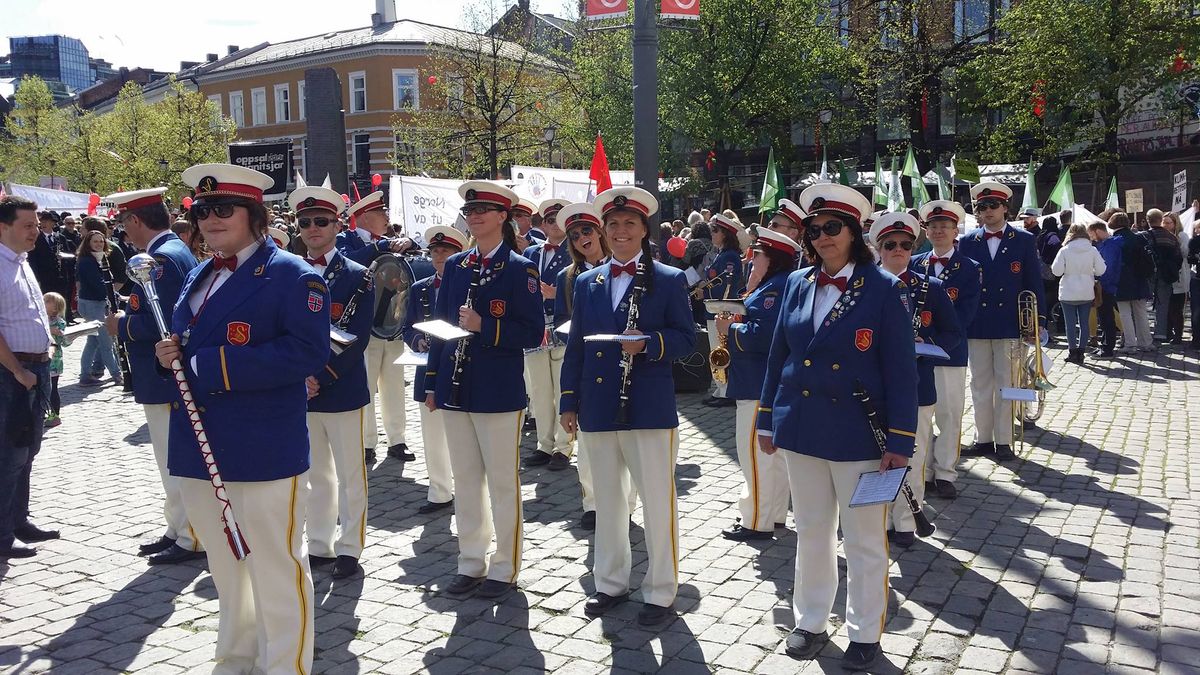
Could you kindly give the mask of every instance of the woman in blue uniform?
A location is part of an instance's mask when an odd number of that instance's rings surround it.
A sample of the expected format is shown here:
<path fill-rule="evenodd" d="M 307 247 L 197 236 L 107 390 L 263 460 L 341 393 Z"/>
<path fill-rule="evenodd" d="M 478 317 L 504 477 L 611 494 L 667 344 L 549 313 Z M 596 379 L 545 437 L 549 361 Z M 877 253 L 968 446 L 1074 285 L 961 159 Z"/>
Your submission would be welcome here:
<path fill-rule="evenodd" d="M 712 239 L 717 255 L 707 269 L 704 299 L 739 299 L 743 286 L 742 250 L 749 244 L 749 235 L 740 223 L 722 214 L 716 214 L 712 220 Z M 716 406 L 734 405 L 733 399 L 727 397 L 727 383 L 716 383 L 713 395 L 704 401 L 705 405 Z M 713 315 L 707 317 L 707 331 L 710 350 L 716 349 L 719 344 L 719 335 Z"/>
<path fill-rule="evenodd" d="M 596 591 L 584 606 L 589 616 L 602 615 L 628 597 L 631 565 L 627 495 L 622 488 L 624 471 L 628 470 L 641 496 L 649 566 L 642 584 L 643 606 L 637 618 L 642 626 L 657 626 L 670 619 L 678 583 L 678 536 L 674 474 L 678 425 L 671 362 L 691 352 L 696 338 L 683 273 L 653 260 L 650 248 L 650 218 L 658 209 L 657 199 L 641 188 L 623 187 L 603 191 L 596 199 L 612 254 L 611 262 L 582 273 L 574 283 L 572 320 L 562 372 L 561 424 L 570 433 L 578 431 L 589 458 L 594 479 L 597 520 L 593 571 Z M 639 335 L 647 339 L 631 341 L 584 341 L 585 335 Z"/>
<path fill-rule="evenodd" d="M 780 299 L 789 274 L 795 270 L 800 245 L 785 235 L 768 229 L 760 229 L 756 243 L 751 247 L 754 253 L 745 298 L 746 314 L 738 320 L 726 313 L 716 317 L 717 334 L 725 336 L 730 362 L 727 372 L 729 398 L 736 401 L 736 444 L 739 462 L 745 482 L 738 504 L 740 522 L 722 532 L 726 538 L 738 541 L 773 538 L 775 527 L 783 525 L 787 514 L 789 492 L 786 469 L 778 455 L 759 453 L 754 419 L 758 407 L 773 335 L 781 306 Z"/>
<path fill-rule="evenodd" d="M 877 268 L 860 224 L 870 213 L 870 203 L 853 188 L 832 183 L 807 187 L 799 197 L 805 224 L 804 249 L 815 265 L 793 273 L 788 279 L 767 365 L 757 424 L 762 451 L 769 454 L 782 448 L 789 476 L 797 534 L 797 556 L 793 607 L 797 626 L 787 640 L 787 653 L 799 658 L 812 658 L 829 638 L 826 631 L 838 586 L 836 533 L 840 522 L 848 571 L 846 622 L 851 642 L 842 663 L 850 669 L 866 669 L 877 660 L 887 603 L 888 559 L 884 504 L 847 508 L 861 473 L 905 466 L 913 453 L 916 425 L 916 362 L 911 319 L 901 300 L 901 282 Z M 861 388 L 868 393 L 881 417 L 887 447 L 882 454 L 869 420 L 853 393 Z"/>
<path fill-rule="evenodd" d="M 517 235 L 511 216 L 518 197 L 510 189 L 488 181 L 467 181 L 458 188 L 464 200 L 463 213 L 477 246 L 448 259 L 433 317 L 455 324 L 472 334 L 462 342 L 431 341 L 425 385 L 427 407 L 442 409 L 453 475 L 459 545 L 458 573 L 445 589 L 448 594 L 464 596 L 472 592 L 483 598 L 498 598 L 515 586 L 520 567 L 523 534 L 519 466 L 519 434 L 526 396 L 523 374 L 524 350 L 541 344 L 545 327 L 539 279 L 533 263 L 516 253 Z M 495 533 L 496 549 L 488 561 L 487 551 Z"/>
<path fill-rule="evenodd" d="M 330 351 L 330 300 L 324 281 L 299 257 L 278 249 L 266 235 L 268 223 L 261 196 L 273 179 L 256 171 L 233 165 L 204 163 L 185 170 L 181 179 L 196 192 L 189 217 L 202 233 L 215 255 L 189 272 L 172 317 L 173 336 L 156 344 L 158 362 L 167 368 L 178 357 L 184 366 L 237 522 L 252 554 L 239 562 L 232 553 L 222 526 L 221 511 L 186 410 L 173 403 L 170 421 L 168 463 L 171 474 L 180 477 L 184 506 L 206 552 L 220 606 L 215 673 L 310 673 L 313 659 L 313 602 L 311 574 L 303 543 L 309 462 L 306 378 L 326 365 Z"/>

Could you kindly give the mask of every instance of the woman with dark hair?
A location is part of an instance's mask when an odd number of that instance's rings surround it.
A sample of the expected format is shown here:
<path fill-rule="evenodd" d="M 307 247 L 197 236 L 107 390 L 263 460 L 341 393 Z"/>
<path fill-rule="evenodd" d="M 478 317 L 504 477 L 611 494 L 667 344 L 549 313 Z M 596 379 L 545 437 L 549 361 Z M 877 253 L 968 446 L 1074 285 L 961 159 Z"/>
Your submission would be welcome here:
<path fill-rule="evenodd" d="M 912 320 L 901 301 L 903 282 L 877 268 L 860 223 L 870 214 L 871 204 L 852 187 L 822 183 L 803 190 L 799 205 L 806 215 L 804 248 L 815 265 L 789 275 L 769 356 L 757 422 L 759 444 L 767 455 L 783 448 L 794 505 L 797 551 L 793 604 L 796 626 L 787 640 L 786 651 L 796 658 L 812 658 L 828 640 L 827 629 L 838 586 L 837 533 L 840 521 L 848 572 L 846 623 L 851 641 L 842 663 L 848 669 L 867 670 L 877 659 L 887 605 L 888 551 L 885 530 L 886 504 L 848 508 L 860 474 L 905 466 L 914 451 L 917 410 L 917 373 Z M 873 422 L 860 402 L 865 393 L 882 419 Z"/>
<path fill-rule="evenodd" d="M 544 336 L 545 324 L 537 267 L 517 252 L 518 236 L 512 213 L 518 201 L 516 194 L 500 184 L 486 181 L 467 181 L 458 190 L 464 201 L 462 211 L 475 246 L 447 259 L 433 317 L 455 324 L 471 334 L 460 341 L 431 340 L 424 388 L 428 409 L 442 409 L 453 476 L 459 550 L 457 575 L 443 590 L 450 595 L 498 598 L 514 588 L 520 570 L 523 532 L 518 450 L 526 395 L 524 377 L 524 350 L 539 346 Z M 495 534 L 497 548 L 488 560 L 487 551 Z"/>
<path fill-rule="evenodd" d="M 784 234 L 760 227 L 758 238 L 751 248 L 754 252 L 744 299 L 746 314 L 737 322 L 728 314 L 718 315 L 715 321 L 717 334 L 725 336 L 730 358 L 728 373 L 728 397 L 736 402 L 736 444 L 739 462 L 745 482 L 738 504 L 740 522 L 723 531 L 724 537 L 737 541 L 772 538 L 776 527 L 782 525 L 786 519 L 789 493 L 786 470 L 779 455 L 759 453 L 754 423 L 772 339 L 781 308 L 780 297 L 790 273 L 795 270 L 800 245 Z"/>
<path fill-rule="evenodd" d="M 706 270 L 703 298 L 707 300 L 726 299 L 735 299 L 739 297 L 743 284 L 742 255 L 743 244 L 749 244 L 749 236 L 741 223 L 723 214 L 716 214 L 712 220 L 712 230 L 713 244 L 718 253 Z M 713 394 L 702 402 L 706 405 L 717 407 L 734 405 L 734 401 L 726 396 L 727 383 L 716 382 Z M 719 346 L 718 331 L 712 314 L 706 311 L 706 327 L 710 352 Z"/>
<path fill-rule="evenodd" d="M 110 278 L 106 278 L 102 267 L 107 267 L 111 273 L 111 257 L 114 250 L 102 230 L 86 230 L 76 253 L 77 298 L 79 315 L 86 320 L 104 321 L 109 314 L 115 313 L 116 308 L 108 308 L 107 284 L 112 283 Z M 115 384 L 123 385 L 123 380 L 114 350 L 112 338 L 106 329 L 88 336 L 81 356 L 81 377 L 79 382 L 81 386 L 98 386 L 100 381 L 94 373 L 107 371 Z"/>
<path fill-rule="evenodd" d="M 637 187 L 621 187 L 603 191 L 596 199 L 612 254 L 611 262 L 582 273 L 574 284 L 571 326 L 562 371 L 561 425 L 571 434 L 578 430 L 589 459 L 594 480 L 597 516 L 593 571 L 596 591 L 586 602 L 584 610 L 590 617 L 604 614 L 628 597 L 631 561 L 628 502 L 623 477 L 627 469 L 644 503 L 643 515 L 649 566 L 641 586 L 644 604 L 637 618 L 640 626 L 659 626 L 670 619 L 678 585 L 678 536 L 674 474 L 678 424 L 672 370 L 673 361 L 691 352 L 695 341 L 694 324 L 688 310 L 686 283 L 681 272 L 652 259 L 649 218 L 659 209 L 656 198 Z M 585 343 L 585 336 L 611 336 Z M 619 334 L 635 337 L 620 340 L 610 337 Z"/>
<path fill-rule="evenodd" d="M 188 272 L 171 320 L 173 335 L 155 344 L 158 362 L 167 369 L 177 359 L 183 366 L 208 437 L 203 447 L 198 440 L 186 405 L 172 407 L 168 449 L 169 473 L 181 477 L 181 492 L 188 517 L 206 552 L 220 604 L 216 659 L 219 672 L 311 672 L 313 656 L 313 590 L 309 559 L 304 554 L 304 526 L 309 489 L 309 451 L 306 378 L 326 365 L 330 352 L 330 301 L 324 280 L 300 258 L 280 249 L 266 236 L 267 218 L 261 198 L 273 179 L 255 170 L 228 164 L 201 164 L 183 171 L 182 180 L 196 192 L 188 218 L 203 234 L 215 255 Z M 221 515 L 230 506 L 251 555 L 240 560 L 233 555 Z M 216 495 L 201 448 L 209 449 L 225 485 Z"/>

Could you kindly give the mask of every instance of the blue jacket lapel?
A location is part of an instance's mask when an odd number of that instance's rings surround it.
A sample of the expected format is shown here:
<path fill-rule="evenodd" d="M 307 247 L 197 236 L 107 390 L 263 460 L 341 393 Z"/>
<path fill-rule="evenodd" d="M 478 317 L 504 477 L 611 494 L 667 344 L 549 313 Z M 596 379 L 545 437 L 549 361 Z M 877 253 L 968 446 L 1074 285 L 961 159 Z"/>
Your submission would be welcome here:
<path fill-rule="evenodd" d="M 815 332 L 810 346 L 818 343 L 830 334 L 834 326 L 855 310 L 866 284 L 864 273 L 864 265 L 856 265 L 854 272 L 847 282 L 846 290 L 840 296 Z M 812 288 L 816 288 L 815 282 Z"/>
<path fill-rule="evenodd" d="M 602 269 L 591 286 L 590 290 L 593 300 L 592 304 L 598 307 L 599 316 L 603 324 L 610 327 L 609 330 L 615 330 L 617 326 L 616 315 L 612 308 L 610 281 L 610 270 Z"/>
<path fill-rule="evenodd" d="M 191 338 L 202 340 L 223 323 L 225 317 L 257 292 L 257 286 L 269 278 L 265 274 L 266 265 L 278 249 L 274 245 L 269 238 L 243 264 L 239 265 L 232 275 L 210 297 L 197 318 Z M 204 264 L 211 267 L 211 259 Z"/>

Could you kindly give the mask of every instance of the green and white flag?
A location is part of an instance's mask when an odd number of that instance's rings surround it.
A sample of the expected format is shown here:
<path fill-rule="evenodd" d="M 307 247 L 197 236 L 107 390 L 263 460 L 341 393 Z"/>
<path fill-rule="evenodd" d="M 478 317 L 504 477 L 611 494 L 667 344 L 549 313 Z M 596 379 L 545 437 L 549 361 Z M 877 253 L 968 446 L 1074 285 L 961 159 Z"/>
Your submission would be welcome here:
<path fill-rule="evenodd" d="M 833 183 L 829 173 L 827 159 L 825 148 L 823 146 L 822 151 L 822 159 L 820 171 L 816 183 Z"/>
<path fill-rule="evenodd" d="M 903 175 L 909 177 L 911 186 L 914 207 L 919 208 L 930 200 L 915 158 L 915 154 L 911 145 L 909 145 L 904 163 Z"/>
<path fill-rule="evenodd" d="M 774 212 L 778 206 L 778 201 L 784 194 L 777 170 L 772 146 L 769 152 L 769 157 L 760 198 L 759 213 Z"/>
<path fill-rule="evenodd" d="M 1031 156 L 1027 169 L 1027 173 L 1024 196 L 1021 208 L 1022 212 L 1030 208 L 1039 208 L 1039 204 L 1036 193 L 1035 176 L 1036 169 Z"/>
<path fill-rule="evenodd" d="M 882 207 L 886 207 L 888 203 L 888 190 L 884 188 L 885 180 L 880 158 L 876 154 L 875 161 L 875 167 L 872 200 L 873 204 Z"/>
<path fill-rule="evenodd" d="M 1118 209 L 1120 208 L 1119 201 L 1119 195 L 1117 187 L 1117 181 L 1116 176 L 1113 176 L 1111 180 L 1106 203 L 1106 208 Z"/>
<path fill-rule="evenodd" d="M 937 180 L 939 199 L 944 200 L 953 200 L 953 194 L 946 175 L 946 168 L 938 165 L 934 169 Z"/>
<path fill-rule="evenodd" d="M 1068 167 L 1064 165 L 1059 177 L 1048 199 L 1052 203 L 1056 204 L 1060 210 L 1074 209 L 1075 202 L 1073 192 L 1073 185 L 1071 175 Z"/>

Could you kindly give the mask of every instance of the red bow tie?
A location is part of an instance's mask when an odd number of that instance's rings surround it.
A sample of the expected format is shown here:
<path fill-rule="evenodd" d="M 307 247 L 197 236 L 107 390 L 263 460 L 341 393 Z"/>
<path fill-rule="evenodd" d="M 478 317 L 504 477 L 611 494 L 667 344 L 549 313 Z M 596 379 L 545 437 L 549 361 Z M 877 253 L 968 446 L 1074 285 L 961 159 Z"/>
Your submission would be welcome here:
<path fill-rule="evenodd" d="M 898 278 L 902 281 L 907 285 L 913 285 L 913 278 L 911 272 L 906 270 L 900 274 Z"/>
<path fill-rule="evenodd" d="M 840 292 L 845 292 L 846 288 L 847 279 L 843 277 L 833 277 L 822 271 L 818 273 L 817 282 L 818 288 L 827 285 L 832 285 L 838 288 Z"/>
<path fill-rule="evenodd" d="M 440 288 L 441 281 L 441 277 L 435 277 L 433 284 L 433 287 L 436 289 Z"/>
<path fill-rule="evenodd" d="M 621 265 L 613 261 L 610 265 L 610 272 L 615 279 L 623 274 L 627 274 L 631 276 L 635 275 L 637 268 L 636 262 L 631 262 L 624 265 Z"/>
<path fill-rule="evenodd" d="M 468 260 L 469 264 L 473 265 L 477 263 L 480 259 L 478 255 L 474 253 L 469 255 Z M 490 258 L 485 256 L 482 260 L 482 266 L 485 267 L 489 266 L 490 262 Z"/>
<path fill-rule="evenodd" d="M 327 261 L 324 255 L 314 259 L 305 258 L 305 261 L 309 264 L 313 266 L 327 266 Z"/>
<path fill-rule="evenodd" d="M 227 258 L 216 255 L 212 257 L 214 270 L 219 271 L 223 269 L 228 269 L 231 273 L 235 271 L 238 263 L 236 256 Z"/>
<path fill-rule="evenodd" d="M 985 231 L 984 236 L 985 241 L 992 238 L 1000 239 L 1003 235 L 1003 230 L 994 232 Z"/>
<path fill-rule="evenodd" d="M 379 235 L 375 234 L 371 234 L 372 241 L 379 241 L 383 239 L 383 237 Z"/>
<path fill-rule="evenodd" d="M 951 257 L 940 258 L 936 256 L 930 256 L 928 260 L 931 265 L 941 264 L 945 266 L 949 264 Z"/>
<path fill-rule="evenodd" d="M 559 246 L 555 244 L 547 243 L 546 242 L 543 246 L 545 250 L 552 251 L 556 251 Z"/>

